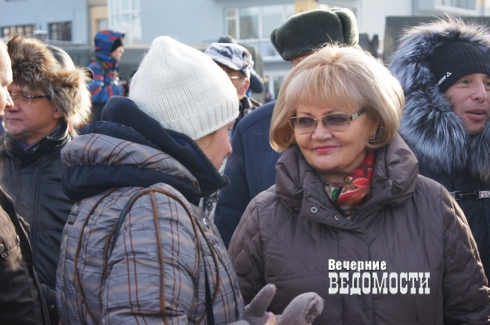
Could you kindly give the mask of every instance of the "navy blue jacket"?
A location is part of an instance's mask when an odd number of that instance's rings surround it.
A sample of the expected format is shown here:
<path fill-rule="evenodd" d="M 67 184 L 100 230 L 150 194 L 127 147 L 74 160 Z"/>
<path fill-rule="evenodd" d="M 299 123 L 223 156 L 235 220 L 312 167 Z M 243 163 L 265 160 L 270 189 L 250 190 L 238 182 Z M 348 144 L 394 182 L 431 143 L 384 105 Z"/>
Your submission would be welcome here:
<path fill-rule="evenodd" d="M 275 165 L 280 155 L 271 148 L 269 141 L 269 133 L 272 114 L 275 105 L 275 101 L 264 105 L 248 114 L 239 122 L 233 135 L 232 142 L 233 153 L 228 157 L 224 173 L 230 179 L 231 185 L 223 189 L 220 193 L 214 218 L 215 222 L 224 242 L 227 247 L 244 211 L 251 200 L 258 194 L 275 184 Z"/>

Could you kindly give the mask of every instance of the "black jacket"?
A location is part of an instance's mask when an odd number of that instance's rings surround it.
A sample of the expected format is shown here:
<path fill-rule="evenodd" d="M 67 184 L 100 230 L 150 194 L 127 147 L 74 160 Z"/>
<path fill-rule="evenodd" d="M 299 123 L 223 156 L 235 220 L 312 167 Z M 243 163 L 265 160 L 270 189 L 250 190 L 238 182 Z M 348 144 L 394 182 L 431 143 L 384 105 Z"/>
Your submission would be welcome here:
<path fill-rule="evenodd" d="M 73 202 L 63 192 L 61 184 L 61 177 L 64 171 L 60 158 L 60 151 L 71 138 L 68 132 L 68 127 L 64 124 L 56 136 L 43 138 L 37 145 L 25 153 L 20 144 L 7 133 L 0 141 L 0 181 L 5 191 L 13 200 L 16 212 L 24 218 L 31 228 L 29 236 L 33 249 L 33 263 L 41 283 L 48 286 L 43 288 L 53 324 L 57 324 L 57 310 L 55 303 L 56 269 L 58 263 L 62 231 L 70 212 Z"/>
<path fill-rule="evenodd" d="M 243 118 L 236 128 L 232 140 L 233 153 L 227 158 L 224 174 L 229 177 L 231 185 L 220 191 L 219 197 L 214 218 L 215 223 L 227 247 L 235 230 L 249 202 L 258 194 L 275 184 L 275 167 L 280 155 L 271 148 L 269 141 L 269 133 L 271 120 L 275 102 L 271 102 L 255 110 Z"/>
<path fill-rule="evenodd" d="M 42 295 L 39 282 L 32 264 L 32 250 L 27 236 L 28 230 L 28 226 L 22 218 L 16 215 L 12 200 L 0 189 L 0 302 L 0 324 L 5 325 L 28 325 L 49 324 L 49 320 L 46 305 Z"/>
<path fill-rule="evenodd" d="M 441 183 L 451 192 L 460 191 L 461 194 L 470 194 L 481 191 L 490 191 L 490 145 L 483 134 L 490 131 L 490 123 L 487 123 L 484 133 L 476 136 L 469 136 L 460 117 L 455 113 L 449 100 L 439 90 L 434 77 L 429 68 L 429 59 L 435 48 L 454 40 L 471 43 L 490 57 L 490 39 L 486 30 L 482 27 L 469 30 L 461 21 L 450 19 L 432 24 L 419 26 L 406 33 L 401 40 L 398 51 L 392 56 L 389 68 L 400 81 L 405 93 L 406 103 L 399 132 L 415 154 L 419 162 L 420 173 Z M 467 198 L 458 202 L 468 220 L 474 237 L 476 241 L 487 278 L 490 278 L 490 199 L 481 199 Z"/>

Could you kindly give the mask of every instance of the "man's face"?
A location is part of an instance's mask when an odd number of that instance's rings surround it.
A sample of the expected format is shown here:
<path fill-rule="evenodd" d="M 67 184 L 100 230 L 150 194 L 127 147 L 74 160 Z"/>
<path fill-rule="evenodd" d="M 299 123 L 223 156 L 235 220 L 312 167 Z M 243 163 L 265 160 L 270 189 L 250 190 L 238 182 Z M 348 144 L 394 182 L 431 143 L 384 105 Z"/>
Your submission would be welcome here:
<path fill-rule="evenodd" d="M 16 139 L 24 142 L 29 145 L 36 142 L 56 127 L 62 115 L 58 110 L 51 102 L 48 98 L 35 98 L 29 99 L 28 96 L 41 96 L 46 95 L 40 90 L 27 93 L 21 87 L 14 83 L 7 87 L 10 94 L 14 101 L 13 107 L 6 107 L 4 120 L 7 131 Z"/>
<path fill-rule="evenodd" d="M 482 73 L 474 73 L 465 76 L 460 79 L 445 92 L 445 96 L 449 99 L 454 108 L 454 112 L 460 116 L 463 121 L 467 132 L 471 135 L 477 135 L 482 133 L 488 120 L 490 119 L 490 76 Z"/>
<path fill-rule="evenodd" d="M 119 47 L 112 52 L 111 52 L 110 56 L 116 60 L 116 62 L 120 62 L 123 52 L 124 54 L 124 50 L 123 46 L 119 46 Z"/>
<path fill-rule="evenodd" d="M 12 77 L 11 62 L 7 52 L 4 44 L 0 44 L 0 84 L 1 88 L 0 93 L 0 117 L 3 117 L 5 108 L 13 108 L 13 103 L 8 91 L 8 87 L 12 81 Z"/>
<path fill-rule="evenodd" d="M 245 97 L 247 91 L 250 85 L 250 81 L 239 71 L 233 70 L 226 67 L 220 64 L 217 64 L 226 72 L 235 88 L 237 91 L 237 95 L 239 100 Z"/>

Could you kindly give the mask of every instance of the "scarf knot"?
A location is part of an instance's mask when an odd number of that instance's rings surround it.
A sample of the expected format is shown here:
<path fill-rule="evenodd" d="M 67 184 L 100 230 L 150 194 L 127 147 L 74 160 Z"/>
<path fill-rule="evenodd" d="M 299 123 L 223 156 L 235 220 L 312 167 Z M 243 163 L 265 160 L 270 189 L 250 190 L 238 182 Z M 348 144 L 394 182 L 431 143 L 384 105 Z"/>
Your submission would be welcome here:
<path fill-rule="evenodd" d="M 371 183 L 373 172 L 373 168 L 375 156 L 373 151 L 369 151 L 362 163 L 350 175 L 345 177 L 343 183 L 326 182 L 325 189 L 330 199 L 334 204 L 337 210 L 343 215 L 348 218 L 360 208 L 366 200 L 369 195 L 371 188 Z"/>

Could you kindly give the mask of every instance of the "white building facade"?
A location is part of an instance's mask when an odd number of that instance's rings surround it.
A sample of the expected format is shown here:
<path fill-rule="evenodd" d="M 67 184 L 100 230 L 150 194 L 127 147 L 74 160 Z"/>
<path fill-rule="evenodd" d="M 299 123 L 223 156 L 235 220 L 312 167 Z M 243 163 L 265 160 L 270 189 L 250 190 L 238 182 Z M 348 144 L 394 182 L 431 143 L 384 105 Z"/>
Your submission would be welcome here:
<path fill-rule="evenodd" d="M 376 36 L 379 41 L 378 53 L 382 54 L 386 17 L 391 16 L 432 16 L 447 13 L 462 16 L 490 16 L 490 0 L 304 0 L 300 1 L 284 0 L 2 0 L 0 4 L 2 37 L 6 38 L 15 33 L 31 35 L 37 30 L 43 30 L 49 40 L 92 46 L 93 35 L 100 29 L 110 28 L 126 33 L 125 43 L 129 48 L 134 47 L 142 51 L 146 50 L 153 39 L 161 35 L 169 35 L 184 43 L 202 48 L 224 35 L 231 35 L 240 43 L 247 44 L 257 47 L 263 59 L 264 65 L 264 78 L 268 89 L 274 98 L 281 83 L 290 69 L 289 63 L 282 60 L 270 42 L 270 32 L 279 24 L 295 13 L 316 8 L 327 8 L 342 7 L 351 9 L 356 15 L 361 36 L 360 42 L 365 50 Z"/>

